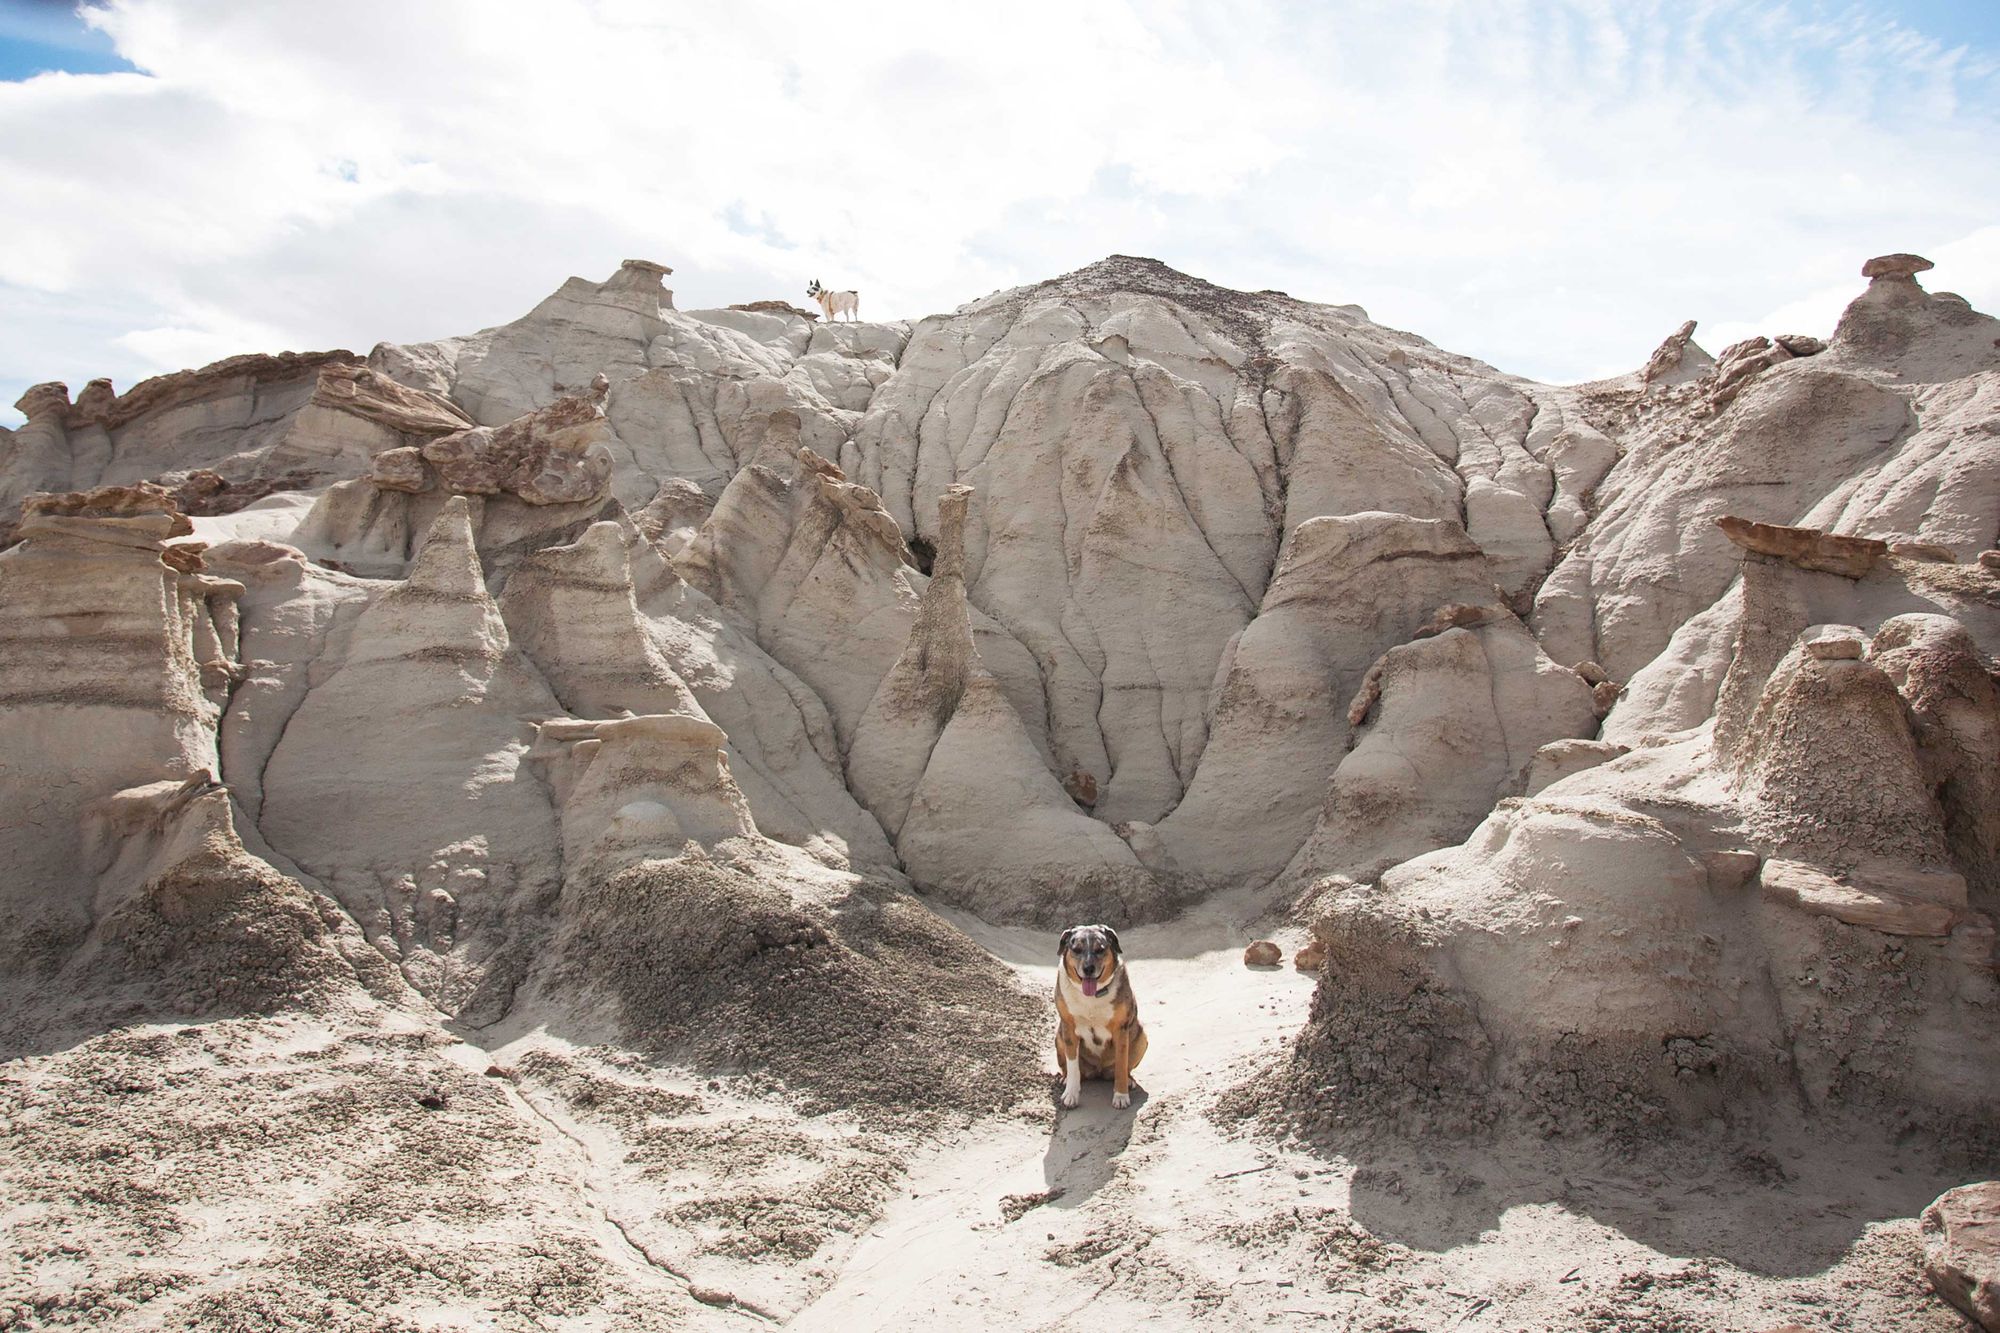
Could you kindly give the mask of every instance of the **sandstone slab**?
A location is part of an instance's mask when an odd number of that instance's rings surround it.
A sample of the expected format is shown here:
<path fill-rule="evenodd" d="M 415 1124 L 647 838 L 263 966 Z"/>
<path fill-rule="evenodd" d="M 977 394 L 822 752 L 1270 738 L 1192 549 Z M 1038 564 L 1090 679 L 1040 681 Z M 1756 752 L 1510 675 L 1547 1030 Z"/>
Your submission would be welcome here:
<path fill-rule="evenodd" d="M 1921 1218 L 1925 1274 L 1938 1294 L 1984 1331 L 2000 1330 L 2000 1182 L 1982 1182 L 1947 1191 L 1924 1210 Z"/>
<path fill-rule="evenodd" d="M 1875 539 L 1854 537 L 1812 529 L 1755 522 L 1727 514 L 1717 519 L 1715 524 L 1735 545 L 1754 553 L 1788 561 L 1801 568 L 1856 578 L 1864 577 L 1888 550 L 1887 543 Z"/>
<path fill-rule="evenodd" d="M 1894 935 L 1941 937 L 1948 935 L 1962 913 L 1949 904 L 1891 891 L 1874 883 L 1844 882 L 1822 868 L 1795 861 L 1774 858 L 1764 862 L 1759 874 L 1764 896 L 1807 912 Z M 1917 877 L 1913 874 L 1884 877 L 1899 887 L 1909 887 Z"/>

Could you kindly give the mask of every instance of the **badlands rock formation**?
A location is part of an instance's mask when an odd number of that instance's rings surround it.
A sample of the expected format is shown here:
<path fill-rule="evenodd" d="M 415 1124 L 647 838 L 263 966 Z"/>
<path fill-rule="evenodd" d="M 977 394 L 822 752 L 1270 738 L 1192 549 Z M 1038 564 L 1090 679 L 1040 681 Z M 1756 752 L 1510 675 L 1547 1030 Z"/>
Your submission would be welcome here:
<path fill-rule="evenodd" d="M 1465 843 L 1407 860 L 1378 878 L 1323 884 L 1328 975 L 1298 1061 L 1306 1121 L 1353 1097 L 1463 1126 L 1520 1108 L 1546 1123 L 1660 1124 L 1757 1115 L 1784 1102 L 1822 1112 L 1884 1105 L 1979 1142 L 1993 1142 L 2000 1057 L 1994 944 L 2000 715 L 1994 668 L 2000 613 L 1989 571 L 1974 566 L 2000 524 L 1999 324 L 1914 284 L 1924 260 L 1893 255 L 1867 265 L 1872 280 L 1827 344 L 1789 338 L 1725 352 L 1710 374 L 1662 389 L 1660 376 L 1584 387 L 1622 427 L 1623 454 L 1597 489 L 1601 510 L 1538 592 L 1532 627 L 1559 660 L 1590 658 L 1627 683 L 1590 750 L 1571 740 L 1546 747 L 1523 794 L 1501 800 Z"/>
<path fill-rule="evenodd" d="M 37 385 L 0 450 L 0 797 L 0 988 L 10 1056 L 119 1063 L 124 1046 L 73 1043 L 159 1021 L 272 1024 L 328 1060 L 363 1060 L 522 1170 L 541 1139 L 621 1152 L 616 1197 L 651 1201 L 609 1250 L 565 1252 L 579 1291 L 614 1308 L 636 1288 L 610 1251 L 682 1282 L 672 1322 L 708 1305 L 784 1314 L 808 1299 L 927 1132 L 1016 1106 L 1042 1055 L 1044 1006 L 966 932 L 1102 919 L 1124 930 L 1206 903 L 1304 912 L 1321 978 L 1304 1035 L 1264 1089 L 1306 1130 L 1373 1112 L 1462 1135 L 1510 1120 L 1614 1130 L 1876 1111 L 1971 1145 L 2000 1137 L 1995 914 L 2000 908 L 2000 323 L 1918 283 L 1926 260 L 1884 256 L 1828 340 L 1778 330 L 1708 356 L 1685 324 L 1633 375 L 1571 388 L 1532 383 L 1372 322 L 1361 309 L 1224 289 L 1123 256 L 911 323 L 821 324 L 777 301 L 680 312 L 657 264 L 629 260 L 606 282 L 573 279 L 514 324 L 421 345 L 233 359 L 132 387 Z M 702 1143 L 786 1142 L 715 1162 L 815 1161 L 825 1178 L 711 1178 L 700 1200 L 645 1173 L 660 1134 L 698 1172 Z M 490 1185 L 465 1184 L 449 1235 L 524 1247 Z M 339 1278 L 270 1259 L 269 1314 L 309 1321 L 283 1282 L 351 1301 Z M 547 1196 L 544 1229 L 571 1244 L 611 1211 L 591 1189 Z M 434 1151 L 383 1102 L 352 1113 L 394 1155 Z M 534 1039 L 551 1044 L 480 1081 L 478 1051 Z M 866 1144 L 818 1127 L 829 1113 L 874 1127 Z M 51 1193 L 36 1225 L 86 1225 Z"/>

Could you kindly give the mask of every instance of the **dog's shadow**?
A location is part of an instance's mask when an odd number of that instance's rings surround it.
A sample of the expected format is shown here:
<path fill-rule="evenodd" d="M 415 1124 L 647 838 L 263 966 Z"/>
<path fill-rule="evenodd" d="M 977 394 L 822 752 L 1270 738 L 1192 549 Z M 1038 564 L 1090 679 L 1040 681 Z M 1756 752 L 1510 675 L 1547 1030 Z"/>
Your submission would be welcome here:
<path fill-rule="evenodd" d="M 1082 1104 L 1073 1109 L 1058 1109 L 1056 1122 L 1044 1158 L 1044 1185 L 1056 1207 L 1073 1207 L 1092 1196 L 1116 1175 L 1117 1159 L 1130 1142 L 1136 1116 L 1149 1101 L 1147 1090 L 1135 1083 L 1131 1091 L 1131 1106 L 1115 1110 L 1110 1104 L 1111 1090 L 1108 1082 L 1092 1081 L 1084 1083 Z"/>

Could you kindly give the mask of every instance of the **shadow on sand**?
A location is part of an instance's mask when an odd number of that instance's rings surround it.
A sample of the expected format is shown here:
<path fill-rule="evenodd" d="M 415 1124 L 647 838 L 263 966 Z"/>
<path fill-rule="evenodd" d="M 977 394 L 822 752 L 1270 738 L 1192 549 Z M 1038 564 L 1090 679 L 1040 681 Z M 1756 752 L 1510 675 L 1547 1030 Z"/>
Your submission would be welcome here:
<path fill-rule="evenodd" d="M 1494 1229 L 1533 1221 L 1508 1214 L 1554 1206 L 1612 1229 L 1662 1254 L 1682 1258 L 1715 1257 L 1762 1276 L 1785 1278 L 1821 1273 L 1841 1260 L 1874 1222 L 1915 1216 L 1945 1189 L 1992 1174 L 1996 1164 L 1955 1158 L 1925 1141 L 1891 1142 L 1878 1131 L 1791 1124 L 1760 1138 L 1686 1133 L 1634 1150 L 1599 1143 L 1516 1138 L 1477 1144 L 1395 1138 L 1319 1149 L 1353 1163 L 1349 1207 L 1354 1222 L 1381 1239 L 1433 1253 L 1451 1249 Z"/>
<path fill-rule="evenodd" d="M 1055 1126 L 1045 1153 L 1043 1169 L 1044 1188 L 1060 1198 L 1050 1200 L 1055 1207 L 1070 1208 L 1079 1206 L 1101 1189 L 1116 1173 L 1119 1157 L 1130 1142 L 1136 1118 L 1150 1101 L 1146 1089 L 1134 1082 L 1131 1107 L 1116 1110 L 1110 1106 L 1111 1088 L 1107 1081 L 1085 1081 L 1082 1104 L 1071 1110 L 1058 1109 Z"/>

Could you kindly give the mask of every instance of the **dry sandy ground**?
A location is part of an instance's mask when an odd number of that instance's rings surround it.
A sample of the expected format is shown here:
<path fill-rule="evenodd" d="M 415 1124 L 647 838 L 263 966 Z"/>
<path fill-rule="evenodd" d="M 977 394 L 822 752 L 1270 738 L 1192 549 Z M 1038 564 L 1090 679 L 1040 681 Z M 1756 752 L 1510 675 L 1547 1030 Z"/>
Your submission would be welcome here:
<path fill-rule="evenodd" d="M 1106 1084 L 1087 1084 L 1084 1107 L 1059 1115 L 1049 1088 L 1033 1088 L 1012 1117 L 896 1134 L 845 1116 L 800 1116 L 757 1078 L 705 1079 L 662 1071 L 612 1049 L 524 1029 L 475 1047 L 404 1018 L 357 1035 L 312 1019 L 264 1019 L 126 1029 L 0 1064 L 0 1330 L 80 1323 L 135 1329 L 576 1329 L 1179 1326 L 1424 1330 L 1758 1330 L 1789 1322 L 1826 1330 L 1958 1329 L 1918 1276 L 1914 1213 L 1959 1178 L 1926 1169 L 1921 1145 L 1673 1143 L 1636 1160 L 1591 1147 L 1365 1141 L 1307 1152 L 1210 1112 L 1275 1057 L 1306 1017 L 1312 978 L 1242 966 L 1247 929 L 1216 903 L 1187 919 L 1124 936 L 1152 1042 L 1132 1111 L 1113 1113 Z M 1040 994 L 1053 986 L 1053 940 L 957 919 Z"/>
<path fill-rule="evenodd" d="M 1924 1173 L 1917 1161 L 1853 1146 L 1795 1143 L 1744 1154 L 1684 1143 L 1637 1162 L 1594 1150 L 1383 1143 L 1338 1156 L 1303 1152 L 1210 1120 L 1210 1104 L 1275 1054 L 1306 1017 L 1313 981 L 1290 970 L 1246 970 L 1240 958 L 1246 934 L 1215 907 L 1171 925 L 1125 932 L 1152 1044 L 1131 1114 L 1110 1111 L 1107 1085 L 1087 1085 L 1085 1104 L 1054 1125 L 995 1125 L 929 1154 L 847 1261 L 834 1285 L 793 1322 L 800 1329 L 912 1326 L 1023 1329 L 1131 1325 L 1416 1330 L 1757 1330 L 1792 1321 L 1811 1329 L 1959 1329 L 1957 1317 L 1932 1296 L 1918 1274 L 1914 1213 L 1956 1179 Z M 1040 987 L 1053 985 L 1054 951 L 1041 936 L 958 922 Z"/>

